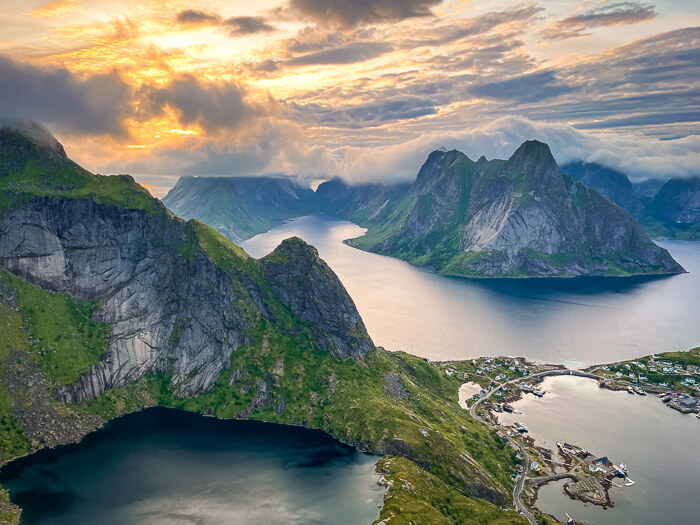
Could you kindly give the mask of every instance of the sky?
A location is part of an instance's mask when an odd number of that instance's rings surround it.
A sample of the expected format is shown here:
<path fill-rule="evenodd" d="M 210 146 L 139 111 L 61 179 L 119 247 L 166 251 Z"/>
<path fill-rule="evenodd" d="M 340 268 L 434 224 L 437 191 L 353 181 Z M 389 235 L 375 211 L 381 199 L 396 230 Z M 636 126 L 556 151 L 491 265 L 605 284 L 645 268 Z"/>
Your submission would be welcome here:
<path fill-rule="evenodd" d="M 646 2 L 608 0 L 492 1 L 473 0 L 264 0 L 250 1 L 103 0 L 0 0 L 0 117 L 41 122 L 63 143 L 70 157 L 92 171 L 105 174 L 129 173 L 160 197 L 183 175 L 239 175 L 283 174 L 307 182 L 339 176 L 351 182 L 411 180 L 431 150 L 456 147 L 471 157 L 507 158 L 522 141 L 535 138 L 549 143 L 559 163 L 580 159 L 610 165 L 637 179 L 700 174 L 700 2 L 687 0 Z"/>

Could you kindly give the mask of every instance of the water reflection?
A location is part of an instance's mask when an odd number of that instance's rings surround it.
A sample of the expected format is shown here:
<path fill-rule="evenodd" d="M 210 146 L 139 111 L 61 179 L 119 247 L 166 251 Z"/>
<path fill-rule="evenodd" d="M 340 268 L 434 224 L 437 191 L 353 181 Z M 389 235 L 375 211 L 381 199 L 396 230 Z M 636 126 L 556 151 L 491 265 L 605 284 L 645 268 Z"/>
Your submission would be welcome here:
<path fill-rule="evenodd" d="M 600 278 L 518 280 L 474 280 L 441 276 L 399 260 L 360 251 L 344 244 L 343 240 L 361 235 L 364 230 L 351 223 L 321 216 L 312 216 L 296 219 L 243 243 L 243 247 L 254 256 L 260 257 L 270 252 L 285 238 L 296 235 L 317 247 L 321 255 L 337 273 L 355 301 L 375 343 L 392 350 L 401 350 L 433 359 L 460 359 L 499 354 L 522 356 L 537 360 L 579 366 L 631 358 L 660 351 L 689 349 L 700 344 L 696 298 L 700 295 L 700 243 L 668 242 L 663 244 L 690 273 L 666 278 L 637 277 L 620 279 Z"/>
<path fill-rule="evenodd" d="M 53 450 L 44 450 L 6 465 L 0 472 L 0 481 L 10 492 L 12 501 L 23 507 L 23 521 L 28 524 L 61 524 L 98 523 L 102 525 L 199 523 L 203 525 L 225 523 L 305 524 L 338 523 L 348 525 L 373 522 L 378 516 L 377 504 L 383 499 L 383 489 L 376 485 L 376 477 L 373 473 L 376 457 L 367 456 L 341 444 L 319 431 L 247 421 L 224 421 L 169 409 L 150 409 L 110 422 L 105 429 L 89 435 L 82 443 Z"/>

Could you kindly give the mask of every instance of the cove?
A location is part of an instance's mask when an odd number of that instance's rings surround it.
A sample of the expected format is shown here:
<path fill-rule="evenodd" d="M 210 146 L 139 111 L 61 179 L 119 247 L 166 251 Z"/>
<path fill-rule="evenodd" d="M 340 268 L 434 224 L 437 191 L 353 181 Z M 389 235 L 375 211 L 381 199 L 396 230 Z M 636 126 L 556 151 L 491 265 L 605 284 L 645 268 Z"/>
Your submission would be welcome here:
<path fill-rule="evenodd" d="M 5 465 L 0 472 L 0 482 L 10 493 L 11 500 L 23 508 L 22 522 L 28 524 L 62 524 L 95 523 L 110 525 L 127 524 L 221 523 L 312 524 L 332 523 L 343 524 L 372 523 L 378 516 L 377 505 L 382 501 L 384 489 L 376 484 L 377 478 L 374 474 L 375 456 L 363 454 L 320 431 L 253 421 L 221 420 L 173 409 L 150 408 L 112 421 L 77 444 L 43 450 Z"/>

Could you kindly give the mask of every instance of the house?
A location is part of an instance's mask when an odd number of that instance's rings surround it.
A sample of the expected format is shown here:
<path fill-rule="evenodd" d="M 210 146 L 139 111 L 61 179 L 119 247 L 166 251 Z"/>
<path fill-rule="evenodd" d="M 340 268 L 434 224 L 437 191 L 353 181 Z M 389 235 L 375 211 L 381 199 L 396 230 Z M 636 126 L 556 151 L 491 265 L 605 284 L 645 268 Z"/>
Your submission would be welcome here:
<path fill-rule="evenodd" d="M 613 466 L 613 462 L 606 456 L 605 456 L 598 458 L 594 459 L 592 463 L 595 465 L 603 465 L 609 467 Z"/>
<path fill-rule="evenodd" d="M 649 379 L 645 376 L 641 376 L 640 374 L 639 379 L 642 382 L 647 382 L 648 380 Z"/>
<path fill-rule="evenodd" d="M 692 410 L 698 407 L 698 401 L 696 398 L 688 397 L 687 397 L 682 399 L 678 402 L 679 407 L 685 409 Z"/>
<path fill-rule="evenodd" d="M 696 365 L 689 364 L 688 366 L 687 364 L 687 371 L 693 373 L 697 373 L 700 368 Z"/>

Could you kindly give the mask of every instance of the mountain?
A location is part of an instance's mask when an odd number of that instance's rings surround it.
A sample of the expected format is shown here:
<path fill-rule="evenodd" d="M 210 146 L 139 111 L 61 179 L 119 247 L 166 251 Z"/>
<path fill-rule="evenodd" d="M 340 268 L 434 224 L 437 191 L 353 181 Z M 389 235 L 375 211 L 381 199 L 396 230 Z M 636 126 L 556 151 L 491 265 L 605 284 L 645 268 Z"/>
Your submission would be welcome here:
<path fill-rule="evenodd" d="M 249 418 L 320 429 L 367 452 L 384 455 L 381 466 L 387 489 L 380 519 L 406 525 L 420 515 L 435 523 L 525 523 L 524 518 L 498 508 L 510 500 L 515 456 L 490 429 L 471 418 L 457 403 L 460 380 L 422 358 L 375 348 L 354 305 L 340 281 L 312 247 L 297 238 L 288 239 L 266 257 L 257 260 L 201 221 L 180 219 L 127 176 L 95 176 L 68 159 L 61 145 L 43 130 L 0 127 L 0 446 L 0 464 L 43 447 L 75 442 L 113 417 L 156 405 L 194 411 L 222 418 Z M 16 522 L 16 509 L 0 486 L 0 514 Z"/>
<path fill-rule="evenodd" d="M 378 183 L 369 183 L 354 185 L 349 185 L 341 179 L 336 178 L 320 184 L 315 193 L 310 209 L 311 213 L 321 213 L 334 215 L 357 222 L 378 222 L 384 218 L 389 210 L 405 196 L 410 187 L 410 183 L 399 183 L 387 185 Z"/>
<path fill-rule="evenodd" d="M 208 224 L 235 242 L 239 242 L 269 229 L 285 219 L 307 213 L 307 205 L 314 193 L 309 188 L 304 188 L 287 178 L 257 177 L 253 178 L 237 177 L 228 178 L 182 177 L 164 199 L 163 203 L 177 215 L 186 219 L 196 218 Z"/>
<path fill-rule="evenodd" d="M 645 215 L 645 208 L 632 183 L 628 177 L 623 173 L 596 163 L 590 163 L 579 161 L 566 164 L 561 169 L 562 173 L 569 175 L 602 194 L 617 205 L 625 209 L 639 220 Z"/>
<path fill-rule="evenodd" d="M 370 225 L 367 235 L 350 241 L 353 246 L 373 252 L 396 256 L 447 274 L 481 277 L 496 277 L 661 274 L 671 274 L 685 271 L 665 250 L 655 245 L 632 216 L 595 191 L 574 179 L 561 173 L 547 145 L 537 141 L 527 141 L 520 146 L 508 160 L 486 160 L 483 156 L 476 163 L 459 151 L 436 151 L 430 154 L 405 198 L 388 213 L 381 225 Z"/>
<path fill-rule="evenodd" d="M 646 197 L 650 198 L 655 196 L 661 188 L 669 179 L 652 178 L 641 181 L 632 182 L 634 194 L 642 198 Z"/>
<path fill-rule="evenodd" d="M 700 177 L 678 178 L 667 181 L 653 198 L 647 201 L 647 215 L 642 222 L 649 231 L 660 236 L 673 238 L 693 240 L 700 239 Z"/>

